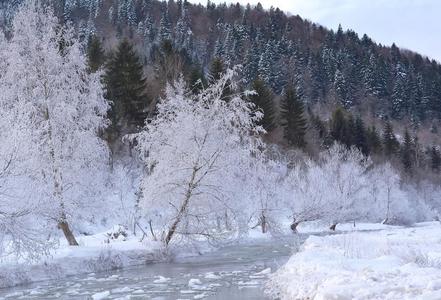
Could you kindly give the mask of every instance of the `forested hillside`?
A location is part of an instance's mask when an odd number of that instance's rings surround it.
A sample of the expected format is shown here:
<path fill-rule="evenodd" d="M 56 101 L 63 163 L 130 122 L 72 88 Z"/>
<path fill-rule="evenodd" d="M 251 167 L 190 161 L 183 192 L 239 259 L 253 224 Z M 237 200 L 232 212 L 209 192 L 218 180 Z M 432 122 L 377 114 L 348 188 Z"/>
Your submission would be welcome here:
<path fill-rule="evenodd" d="M 52 4 L 60 20 L 73 24 L 89 55 L 89 62 L 93 71 L 105 68 L 106 98 L 114 103 L 111 115 L 112 125 L 106 137 L 112 144 L 128 132 L 137 132 L 136 127 L 142 125 L 145 117 L 152 114 L 167 82 L 174 82 L 182 73 L 193 89 L 199 89 L 220 75 L 225 70 L 239 64 L 243 66 L 240 75 L 242 89 L 255 89 L 259 95 L 250 98 L 265 114 L 262 124 L 269 133 L 269 141 L 301 148 L 312 154 L 327 148 L 335 141 L 359 148 L 364 153 L 393 159 L 406 170 L 416 166 L 420 169 L 438 170 L 440 158 L 437 133 L 441 112 L 441 66 L 435 61 L 411 51 L 400 49 L 394 44 L 390 47 L 375 43 L 370 37 L 340 28 L 335 32 L 296 16 L 289 16 L 275 7 L 265 11 L 261 5 L 243 7 L 238 4 L 215 4 L 208 1 L 206 5 L 194 5 L 186 1 L 128 0 L 70 0 L 58 1 L 44 0 Z M 1 22 L 7 26 L 20 0 L 0 4 Z M 134 69 L 134 77 L 124 80 L 124 73 Z M 120 67 L 128 62 L 127 71 Z M 296 99 L 302 103 L 292 104 L 292 99 Z M 123 85 L 132 87 L 123 91 Z M 406 142 L 408 150 L 402 150 Z M 392 125 L 399 129 L 394 132 Z M 125 84 L 117 83 L 126 80 Z"/>
<path fill-rule="evenodd" d="M 377 44 L 367 35 L 361 37 L 351 30 L 345 31 L 340 28 L 335 32 L 296 16 L 288 16 L 276 8 L 265 11 L 261 5 L 243 7 L 239 5 L 215 4 L 208 2 L 206 6 L 194 5 L 182 0 L 162 2 L 154 0 L 65 0 L 55 2 L 64 20 L 74 21 L 84 39 L 93 33 L 110 42 L 115 37 L 130 37 L 137 44 L 146 64 L 152 65 L 157 61 L 162 41 L 171 40 L 175 51 L 179 52 L 186 64 L 193 66 L 198 65 L 205 70 L 215 57 L 221 58 L 226 65 L 244 64 L 244 81 L 248 85 L 258 76 L 279 95 L 286 84 L 295 81 L 303 91 L 303 101 L 309 105 L 319 102 L 336 102 L 347 108 L 359 105 L 367 105 L 376 116 L 389 116 L 397 119 L 408 117 L 416 123 L 441 115 L 441 67 L 437 62 L 410 51 L 401 50 L 396 46 L 387 47 Z M 12 7 L 16 0 L 4 5 Z"/>

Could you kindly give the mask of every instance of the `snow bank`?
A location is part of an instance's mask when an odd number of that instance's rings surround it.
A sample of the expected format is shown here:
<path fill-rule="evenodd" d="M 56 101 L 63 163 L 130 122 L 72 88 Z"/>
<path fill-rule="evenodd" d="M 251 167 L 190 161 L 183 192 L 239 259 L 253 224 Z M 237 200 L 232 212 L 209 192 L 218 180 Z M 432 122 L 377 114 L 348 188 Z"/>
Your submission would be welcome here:
<path fill-rule="evenodd" d="M 121 227 L 115 226 L 108 231 L 89 236 L 82 236 L 78 237 L 79 247 L 71 247 L 66 244 L 64 240 L 61 240 L 59 248 L 54 251 L 51 257 L 42 259 L 31 264 L 27 263 L 17 263 L 14 257 L 7 258 L 0 262 L 0 288 L 8 287 L 28 283 L 62 278 L 68 276 L 87 273 L 111 271 L 110 270 L 157 261 L 160 256 L 161 247 L 160 243 L 154 242 L 147 240 L 141 242 L 139 237 L 136 237 L 129 234 L 125 236 L 121 235 Z"/>
<path fill-rule="evenodd" d="M 374 232 L 354 232 L 322 237 L 312 236 L 307 239 L 300 252 L 294 255 L 280 270 L 273 274 L 267 285 L 267 293 L 273 297 L 278 297 L 282 299 L 313 299 L 317 300 L 334 299 L 441 299 L 441 225 L 437 222 L 419 224 L 411 228 L 390 228 Z"/>

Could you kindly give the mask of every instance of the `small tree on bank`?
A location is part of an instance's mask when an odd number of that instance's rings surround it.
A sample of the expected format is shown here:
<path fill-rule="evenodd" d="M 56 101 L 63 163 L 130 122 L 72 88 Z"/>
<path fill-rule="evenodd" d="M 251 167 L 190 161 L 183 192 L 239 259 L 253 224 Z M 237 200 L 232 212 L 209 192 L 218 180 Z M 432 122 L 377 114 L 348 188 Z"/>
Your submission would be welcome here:
<path fill-rule="evenodd" d="M 163 242 L 167 245 L 178 235 L 182 237 L 201 236 L 209 238 L 215 236 L 216 222 L 220 216 L 227 217 L 234 216 L 234 191 L 238 183 L 237 176 L 252 165 L 252 161 L 259 153 L 263 143 L 255 136 L 263 131 L 261 127 L 254 125 L 258 118 L 252 116 L 253 106 L 238 95 L 232 96 L 229 102 L 221 100 L 225 88 L 234 89 L 227 84 L 233 80 L 234 72 L 229 70 L 225 75 L 206 89 L 195 95 L 186 89 L 182 80 L 167 88 L 166 96 L 158 105 L 157 115 L 150 123 L 146 124 L 142 132 L 136 135 L 140 157 L 144 162 L 146 171 L 141 183 L 142 197 L 141 204 L 157 228 L 159 227 Z"/>

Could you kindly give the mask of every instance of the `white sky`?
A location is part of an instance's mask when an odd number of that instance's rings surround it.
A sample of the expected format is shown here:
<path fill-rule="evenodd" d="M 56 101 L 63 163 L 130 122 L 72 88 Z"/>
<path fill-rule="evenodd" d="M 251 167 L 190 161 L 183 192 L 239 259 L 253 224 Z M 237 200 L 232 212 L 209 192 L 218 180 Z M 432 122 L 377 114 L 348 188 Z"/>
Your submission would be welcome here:
<path fill-rule="evenodd" d="M 236 0 L 232 1 L 224 0 L 211 0 L 216 3 L 227 2 L 246 4 L 248 3 L 255 4 L 259 2 L 266 8 L 273 6 L 295 15 L 297 14 L 302 17 L 330 28 L 336 29 L 341 22 L 343 29 L 352 29 L 358 33 L 360 38 L 365 32 L 374 40 L 385 45 L 391 45 L 394 41 L 400 48 L 407 48 L 441 61 L 441 0 L 282 0 Z M 190 0 L 190 2 L 206 4 L 206 0 Z"/>

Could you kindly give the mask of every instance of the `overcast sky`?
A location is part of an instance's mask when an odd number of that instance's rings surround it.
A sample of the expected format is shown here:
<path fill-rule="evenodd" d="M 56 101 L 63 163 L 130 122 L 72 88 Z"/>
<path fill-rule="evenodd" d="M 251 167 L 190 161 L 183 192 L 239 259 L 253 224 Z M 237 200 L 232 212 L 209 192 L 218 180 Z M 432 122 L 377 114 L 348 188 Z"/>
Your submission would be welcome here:
<path fill-rule="evenodd" d="M 400 48 L 407 48 L 441 61 L 441 0 L 259 0 L 236 0 L 232 1 L 224 0 L 211 0 L 216 3 L 229 2 L 245 4 L 249 3 L 254 4 L 261 3 L 266 8 L 274 6 L 292 14 L 298 14 L 302 17 L 330 28 L 336 29 L 340 22 L 344 29 L 351 28 L 361 36 L 366 33 L 374 40 L 385 45 L 391 45 L 394 41 Z M 206 0 L 189 0 L 192 2 L 206 4 Z"/>

